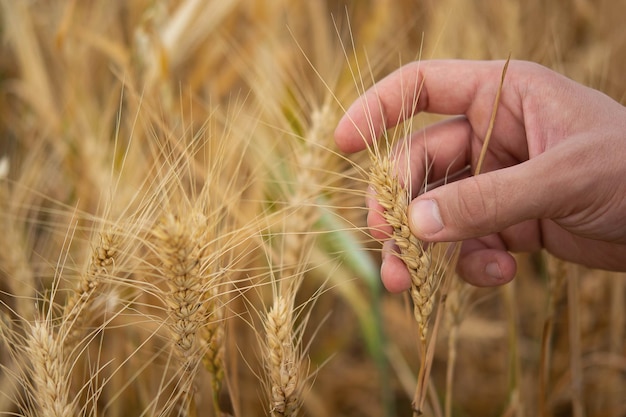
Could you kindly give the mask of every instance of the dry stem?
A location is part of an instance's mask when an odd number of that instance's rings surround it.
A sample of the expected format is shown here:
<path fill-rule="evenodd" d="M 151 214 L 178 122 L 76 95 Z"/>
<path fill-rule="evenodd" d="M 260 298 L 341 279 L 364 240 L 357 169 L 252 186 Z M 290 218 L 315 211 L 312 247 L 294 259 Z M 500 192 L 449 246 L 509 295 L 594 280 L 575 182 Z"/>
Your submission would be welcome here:
<path fill-rule="evenodd" d="M 455 278 L 451 286 L 450 294 L 448 298 L 447 318 L 449 319 L 449 324 L 450 328 L 448 336 L 448 357 L 446 374 L 445 417 L 452 417 L 452 404 L 454 388 L 454 379 L 457 360 L 458 340 L 459 328 L 464 317 L 467 312 L 470 290 L 469 284 L 466 283 L 459 278 Z"/>
<path fill-rule="evenodd" d="M 582 359 L 581 336 L 580 302 L 579 281 L 579 277 L 576 269 L 567 281 L 569 325 L 570 357 L 571 386 L 572 408 L 574 417 L 585 417 L 583 385 L 583 370 Z"/>
<path fill-rule="evenodd" d="M 549 256 L 547 260 L 548 270 L 549 289 L 548 296 L 548 309 L 544 323 L 542 336 L 541 351 L 541 355 L 539 367 L 538 384 L 539 391 L 538 396 L 538 401 L 539 415 L 546 417 L 550 416 L 551 414 L 547 404 L 549 378 L 551 362 L 551 353 L 555 315 L 560 294 L 567 275 L 566 263 L 559 259 Z"/>

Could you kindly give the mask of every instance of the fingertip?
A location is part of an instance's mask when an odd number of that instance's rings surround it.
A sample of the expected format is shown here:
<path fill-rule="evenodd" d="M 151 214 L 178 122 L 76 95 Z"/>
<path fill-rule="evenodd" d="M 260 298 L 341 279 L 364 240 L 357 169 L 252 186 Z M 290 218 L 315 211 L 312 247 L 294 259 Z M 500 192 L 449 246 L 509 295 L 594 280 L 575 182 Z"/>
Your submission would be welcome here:
<path fill-rule="evenodd" d="M 444 229 L 444 226 L 439 207 L 437 201 L 433 199 L 422 199 L 414 199 L 409 206 L 409 225 L 413 234 L 424 240 L 429 240 Z"/>
<path fill-rule="evenodd" d="M 341 152 L 348 153 L 354 152 L 354 148 L 351 144 L 350 138 L 351 136 L 351 130 L 354 130 L 353 126 L 351 126 L 347 117 L 343 116 L 338 123 L 335 129 L 334 133 L 334 137 L 335 143 Z"/>
<path fill-rule="evenodd" d="M 516 274 L 517 266 L 515 259 L 511 254 L 504 250 L 490 249 L 479 250 L 474 251 L 460 258 L 457 267 L 460 276 L 469 283 L 481 287 L 489 287 L 503 285 L 513 280 Z"/>
<path fill-rule="evenodd" d="M 368 187 L 366 198 L 366 207 L 368 208 L 367 215 L 367 223 L 371 236 L 378 240 L 385 240 L 390 238 L 393 231 L 391 227 L 385 219 L 383 212 L 384 212 L 384 208 L 379 204 L 374 196 L 376 192 L 370 187 Z"/>
<path fill-rule="evenodd" d="M 411 280 L 409 272 L 404 263 L 394 254 L 387 254 L 383 259 L 381 266 L 381 279 L 386 290 L 392 293 L 399 293 L 408 290 L 411 284 Z"/>
<path fill-rule="evenodd" d="M 398 293 L 409 289 L 411 284 L 411 278 L 409 272 L 404 263 L 397 255 L 398 253 L 398 248 L 393 240 L 387 240 L 383 243 L 382 252 L 382 262 L 380 271 L 381 275 L 381 279 L 385 288 L 392 293 Z"/>
<path fill-rule="evenodd" d="M 335 143 L 339 149 L 341 151 L 345 153 L 352 153 L 360 151 L 366 148 L 366 141 L 362 132 L 360 131 L 358 122 L 354 118 L 358 116 L 353 115 L 354 112 L 349 109 L 339 121 L 334 132 L 334 137 Z"/>
<path fill-rule="evenodd" d="M 383 216 L 380 212 L 373 210 L 369 210 L 367 216 L 367 224 L 371 235 L 374 239 L 378 240 L 382 240 L 389 239 L 392 234 L 392 228 L 386 221 Z"/>

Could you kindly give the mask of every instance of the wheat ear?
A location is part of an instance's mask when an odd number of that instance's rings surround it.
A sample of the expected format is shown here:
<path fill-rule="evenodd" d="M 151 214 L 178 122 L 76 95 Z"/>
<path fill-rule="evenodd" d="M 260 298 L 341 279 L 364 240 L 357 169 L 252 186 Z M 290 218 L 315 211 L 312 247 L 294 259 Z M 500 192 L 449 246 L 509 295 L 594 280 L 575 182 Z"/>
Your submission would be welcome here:
<path fill-rule="evenodd" d="M 391 237 L 399 249 L 399 258 L 405 263 L 411 278 L 411 286 L 409 291 L 413 304 L 414 318 L 418 325 L 421 353 L 421 363 L 413 406 L 416 415 L 420 415 L 423 408 L 433 351 L 432 343 L 428 343 L 429 334 L 428 326 L 435 302 L 436 291 L 446 274 L 446 268 L 437 260 L 433 258 L 433 248 L 435 244 L 426 245 L 411 233 L 408 223 L 408 207 L 411 197 L 411 192 L 400 183 L 394 163 L 388 155 L 382 155 L 378 152 L 370 151 L 371 164 L 369 181 L 378 202 L 384 209 L 382 214 L 387 222 L 392 228 Z"/>
<path fill-rule="evenodd" d="M 393 230 L 391 237 L 400 250 L 398 255 L 408 268 L 411 278 L 411 286 L 410 293 L 414 306 L 414 316 L 419 328 L 419 336 L 424 346 L 426 341 L 428 321 L 433 310 L 435 290 L 441 277 L 436 268 L 432 268 L 432 246 L 426 246 L 411 233 L 408 224 L 408 205 L 410 201 L 410 194 L 401 184 L 395 172 L 393 163 L 389 156 L 376 155 L 373 153 L 369 182 L 374 190 L 377 201 L 384 209 L 383 216 Z"/>
<path fill-rule="evenodd" d="M 205 325 L 200 329 L 200 342 L 204 353 L 202 359 L 203 364 L 205 368 L 212 376 L 212 388 L 213 404 L 217 415 L 221 414 L 219 397 L 220 395 L 225 375 L 224 366 L 224 336 L 225 332 L 224 319 L 224 306 L 222 300 L 221 285 L 213 285 L 208 292 L 207 309 L 210 315 L 209 319 Z"/>
<path fill-rule="evenodd" d="M 279 295 L 274 300 L 274 304 L 267 314 L 265 322 L 266 342 L 266 365 L 270 386 L 270 414 L 274 417 L 292 417 L 296 416 L 301 405 L 301 396 L 302 386 L 300 374 L 300 356 L 295 339 L 293 327 L 293 301 Z"/>
<path fill-rule="evenodd" d="M 49 320 L 36 320 L 32 326 L 28 337 L 26 353 L 31 367 L 32 391 L 31 395 L 37 407 L 35 416 L 42 417 L 73 417 L 77 415 L 75 404 L 70 398 L 70 381 L 71 367 L 64 350 L 64 344 L 50 326 Z"/>
<path fill-rule="evenodd" d="M 409 231 L 407 212 L 411 196 L 409 190 L 402 186 L 395 172 L 393 164 L 388 155 L 382 155 L 372 152 L 372 166 L 370 172 L 370 182 L 378 202 L 384 209 L 383 215 L 388 224 L 392 227 L 392 238 L 399 249 L 399 258 L 405 263 L 411 278 L 411 286 L 409 291 L 413 304 L 414 317 L 418 325 L 418 331 L 421 347 L 421 362 L 420 371 L 414 404 L 414 408 L 419 415 L 422 408 L 421 399 L 426 391 L 424 387 L 428 376 L 429 365 L 428 360 L 428 322 L 433 310 L 434 301 L 436 290 L 442 277 L 440 268 L 436 267 L 432 257 L 432 245 L 426 246 Z"/>
<path fill-rule="evenodd" d="M 63 319 L 60 331 L 61 336 L 67 350 L 71 350 L 82 337 L 82 330 L 85 324 L 90 320 L 91 312 L 89 307 L 92 303 L 94 294 L 103 281 L 108 276 L 112 273 L 112 269 L 115 265 L 115 258 L 118 252 L 117 237 L 111 232 L 104 232 L 99 237 L 100 241 L 98 245 L 93 248 L 86 272 L 82 274 L 74 290 L 66 302 L 63 312 Z"/>
<path fill-rule="evenodd" d="M 274 290 L 272 307 L 265 317 L 266 348 L 266 371 L 269 382 L 270 411 L 272 416 L 296 416 L 302 403 L 301 394 L 306 377 L 302 374 L 301 331 L 294 329 L 294 301 L 303 279 L 305 270 L 310 266 L 308 256 L 315 243 L 315 235 L 309 232 L 319 218 L 321 213 L 317 203 L 321 190 L 319 171 L 329 164 L 331 155 L 323 145 L 325 140 L 331 135 L 334 118 L 329 105 L 324 105 L 311 113 L 311 119 L 302 146 L 296 141 L 290 149 L 293 151 L 288 160 L 293 162 L 291 177 L 284 197 L 286 206 L 281 230 L 277 235 L 278 246 L 273 250 L 279 252 L 279 256 L 272 256 L 272 266 L 279 272 L 279 280 L 272 275 Z"/>
<path fill-rule="evenodd" d="M 194 379 L 197 368 L 202 358 L 199 331 L 206 323 L 206 313 L 204 303 L 207 287 L 201 275 L 201 266 L 206 246 L 205 241 L 206 217 L 199 213 L 188 213 L 178 216 L 168 211 L 162 218 L 152 233 L 155 238 L 155 251 L 161 264 L 160 271 L 166 279 L 169 290 L 164 296 L 169 312 L 168 324 L 182 372 L 180 390 L 182 404 L 180 415 L 192 415 L 195 409 L 194 392 Z"/>

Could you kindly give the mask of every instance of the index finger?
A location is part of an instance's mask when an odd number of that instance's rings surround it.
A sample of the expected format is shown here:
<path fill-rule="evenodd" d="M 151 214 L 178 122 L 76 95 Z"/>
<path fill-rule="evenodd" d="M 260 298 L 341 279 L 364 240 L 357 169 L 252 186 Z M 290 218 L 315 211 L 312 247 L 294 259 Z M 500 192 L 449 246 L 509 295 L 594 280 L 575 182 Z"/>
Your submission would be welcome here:
<path fill-rule="evenodd" d="M 467 114 L 472 109 L 485 113 L 485 119 L 489 119 L 493 98 L 505 61 L 432 60 L 434 61 L 418 61 L 405 65 L 387 76 L 368 90 L 350 106 L 338 124 L 335 133 L 335 141 L 340 150 L 351 153 L 362 150 L 387 129 L 392 127 L 420 112 L 425 112 L 449 115 Z"/>

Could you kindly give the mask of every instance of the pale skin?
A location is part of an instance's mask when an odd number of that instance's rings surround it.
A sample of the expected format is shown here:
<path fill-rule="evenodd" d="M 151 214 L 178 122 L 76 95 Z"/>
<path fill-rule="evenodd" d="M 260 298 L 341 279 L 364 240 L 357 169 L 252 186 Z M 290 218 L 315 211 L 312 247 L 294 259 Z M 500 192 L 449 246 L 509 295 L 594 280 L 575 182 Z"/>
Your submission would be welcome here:
<path fill-rule="evenodd" d="M 512 252 L 531 252 L 542 248 L 562 259 L 594 268 L 626 272 L 626 108 L 603 93 L 579 84 L 540 65 L 521 61 L 511 61 L 504 81 L 493 133 L 480 175 L 467 177 L 427 191 L 411 201 L 408 216 L 412 233 L 425 242 L 463 241 L 457 270 L 466 281 L 479 286 L 501 285 L 513 279 L 517 268 Z M 408 64 L 384 78 L 352 104 L 336 128 L 335 139 L 339 148 L 346 153 L 362 151 L 371 140 L 400 121 L 424 112 L 451 116 L 447 119 L 403 139 L 411 142 L 409 161 L 413 189 L 419 189 L 424 180 L 426 161 L 431 165 L 428 181 L 433 182 L 469 164 L 474 172 L 489 122 L 504 63 L 500 61 L 423 61 Z M 387 240 L 383 247 L 382 282 L 390 292 L 400 292 L 411 287 L 407 267 L 393 254 L 393 243 Z M 383 240 L 390 234 L 390 226 L 385 223 L 380 206 L 368 197 L 368 224 L 374 237 Z"/>

